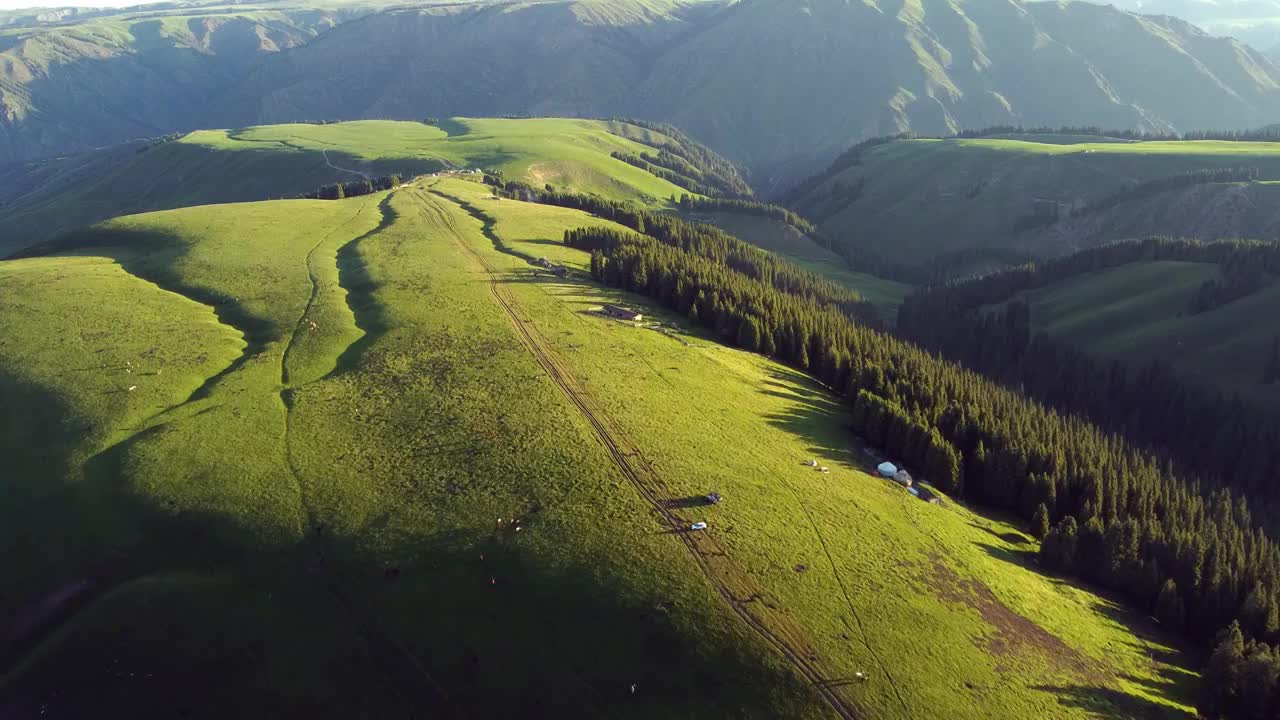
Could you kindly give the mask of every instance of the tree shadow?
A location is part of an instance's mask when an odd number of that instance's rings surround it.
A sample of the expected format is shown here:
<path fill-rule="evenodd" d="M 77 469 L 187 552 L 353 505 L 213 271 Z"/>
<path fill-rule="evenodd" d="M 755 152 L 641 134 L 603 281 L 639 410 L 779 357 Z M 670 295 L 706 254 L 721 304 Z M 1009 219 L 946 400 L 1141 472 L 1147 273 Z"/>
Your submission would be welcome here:
<path fill-rule="evenodd" d="M 848 418 L 844 406 L 830 394 L 828 390 L 806 376 L 793 370 L 776 366 L 771 368 L 763 389 L 759 391 L 762 395 L 787 401 L 790 406 L 787 410 L 768 416 L 769 424 L 803 440 L 807 444 L 806 453 L 819 459 L 819 464 L 832 465 L 838 463 L 845 467 L 862 468 L 864 464 L 855 453 L 855 443 L 848 427 Z"/>
<path fill-rule="evenodd" d="M 1033 550 L 1014 550 L 985 543 L 975 542 L 974 544 L 993 558 L 1006 562 L 1040 573 L 1038 562 L 1038 553 Z"/>
<path fill-rule="evenodd" d="M 673 509 L 685 509 L 711 507 L 713 504 L 707 500 L 706 496 L 691 496 L 686 498 L 672 499 L 663 501 L 664 506 Z"/>
<path fill-rule="evenodd" d="M 1110 688 L 1091 686 L 1063 686 L 1041 685 L 1031 688 L 1057 696 L 1059 704 L 1087 712 L 1090 717 L 1109 720 L 1116 718 L 1125 718 L 1135 720 L 1191 720 L 1194 716 L 1181 710 L 1161 704 L 1139 696 Z"/>
<path fill-rule="evenodd" d="M 1017 532 L 1009 532 L 999 533 L 989 527 L 977 523 L 971 522 L 969 525 L 1007 543 L 1017 545 L 1027 545 L 1031 542 L 1024 534 Z"/>

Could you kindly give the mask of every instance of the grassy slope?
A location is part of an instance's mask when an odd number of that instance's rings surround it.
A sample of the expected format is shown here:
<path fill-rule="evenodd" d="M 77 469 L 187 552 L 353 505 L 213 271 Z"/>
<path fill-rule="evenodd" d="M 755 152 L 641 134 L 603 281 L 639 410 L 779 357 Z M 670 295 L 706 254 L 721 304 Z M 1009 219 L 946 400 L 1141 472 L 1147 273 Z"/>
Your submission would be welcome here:
<path fill-rule="evenodd" d="M 1201 384 L 1230 390 L 1269 408 L 1280 398 L 1280 388 L 1269 388 L 1259 385 L 1277 328 L 1259 320 L 1280 314 L 1280 285 L 1275 284 L 1253 295 L 1205 313 L 1190 315 L 1185 311 L 1202 283 L 1217 276 L 1217 269 L 1207 264 L 1172 262 L 1132 264 L 1084 276 L 1028 293 L 1034 327 L 1088 351 L 1142 365 L 1156 359 L 1172 363 L 1177 370 Z"/>
<path fill-rule="evenodd" d="M 357 173 L 411 175 L 444 169 L 449 164 L 502 170 L 508 178 L 563 185 L 609 197 L 659 204 L 682 189 L 609 156 L 614 149 L 637 153 L 643 146 L 606 130 L 609 124 L 585 120 L 484 120 L 456 119 L 445 122 L 448 131 L 414 122 L 362 121 L 324 125 L 276 125 L 233 131 L 199 131 L 139 153 L 132 146 L 48 161 L 0 176 L 8 185 L 24 191 L 3 197 L 7 204 L 0 208 L 0 256 L 69 229 L 122 214 L 218 202 L 240 202 L 300 194 L 330 182 L 360 179 Z"/>
<path fill-rule="evenodd" d="M 1012 527 L 954 506 L 938 508 L 910 500 L 905 493 L 865 473 L 873 463 L 848 443 L 845 411 L 798 374 L 769 361 L 693 337 L 691 347 L 659 334 L 582 315 L 582 310 L 609 301 L 640 302 L 590 285 L 549 280 L 512 283 L 513 290 L 587 387 L 593 390 L 679 497 L 695 497 L 714 487 L 728 498 L 724 505 L 696 516 L 708 519 L 731 555 L 763 585 L 767 596 L 809 631 L 816 648 L 842 678 L 864 670 L 876 679 L 848 691 L 876 717 L 915 717 L 924 707 L 964 717 L 1025 716 L 1038 712 L 1088 715 L 1114 701 L 1113 712 L 1141 712 L 1163 692 L 1186 699 L 1188 676 L 1176 668 L 1151 664 L 1141 641 L 1105 613 L 1126 617 L 1106 600 L 1046 579 L 1024 565 L 1031 543 Z M 501 238 L 503 225 L 541 210 L 516 202 L 479 200 L 475 205 Z M 1021 613 L 1081 652 L 1080 660 L 1099 669 L 1096 677 L 1073 676 L 1071 654 L 1015 620 Z M 798 464 L 813 455 L 832 465 L 831 476 L 819 476 Z M 466 197 L 465 183 L 444 180 L 436 190 L 449 197 Z M 505 262 L 517 279 L 527 280 L 532 270 L 509 256 Z M 1153 678 L 1156 693 L 1120 676 Z M 982 587 L 989 587 L 999 602 L 986 606 Z M 678 324 L 681 320 L 650 308 L 649 313 Z M 508 243 L 518 252 L 533 250 L 517 241 Z M 490 262 L 504 263 L 504 255 L 494 250 Z"/>
<path fill-rule="evenodd" d="M 1029 142 L 1023 139 L 913 140 L 895 142 L 866 151 L 862 164 L 849 168 L 825 183 L 800 204 L 805 208 L 826 197 L 837 180 L 849 186 L 864 177 L 865 190 L 857 201 L 823 219 L 822 225 L 830 234 L 864 244 L 889 257 L 908 262 L 922 262 L 940 254 L 975 247 L 1017 247 L 1035 254 L 1052 254 L 1064 250 L 1039 237 L 1030 247 L 1012 232 L 1015 221 L 1033 212 L 1035 199 L 1043 198 L 1072 203 L 1111 194 L 1131 182 L 1159 178 L 1201 168 L 1250 166 L 1260 168 L 1263 178 L 1280 178 L 1280 143 L 1168 142 L 1118 143 L 1104 139 L 1089 143 L 1068 137 L 1069 142 Z"/>
<path fill-rule="evenodd" d="M 115 221 L 87 238 L 103 243 L 72 256 L 3 262 L 0 271 L 25 291 L 0 303 L 0 371 L 26 406 L 64 407 L 68 417 L 68 468 L 28 460 L 17 487 L 82 522 L 50 525 L 26 502 L 4 522 L 27 541 L 14 575 L 26 579 L 1 600 L 10 609 L 86 575 L 111 588 L 0 682 L 0 709 L 55 688 L 77 687 L 56 701 L 73 712 L 100 702 L 170 713 L 176 703 L 200 717 L 301 706 L 326 716 L 398 714 L 406 703 L 442 710 L 459 704 L 491 716 L 534 707 L 551 714 L 668 717 L 734 714 L 736 708 L 768 716 L 822 716 L 814 699 L 717 599 L 686 552 L 612 465 L 586 422 L 517 340 L 476 253 L 631 451 L 665 481 L 676 501 L 717 489 L 728 499 L 720 507 L 676 512 L 712 523 L 711 538 L 762 593 L 749 611 L 798 626 L 831 679 L 872 678 L 837 690 L 874 718 L 1134 715 L 1187 697 L 1191 681 L 1179 656 L 1109 601 L 1038 574 L 1025 558 L 1032 546 L 1017 530 L 954 505 L 931 507 L 864 473 L 869 459 L 848 444 L 845 410 L 800 375 L 769 361 L 687 335 L 683 340 L 583 313 L 618 294 L 576 279 L 535 279 L 527 261 L 496 250 L 485 230 L 522 254 L 574 254 L 541 242 L 594 221 L 578 213 L 486 198 L 479 185 L 442 178 L 429 187 L 334 203 L 296 201 L 185 210 Z M 148 433 L 132 434 L 238 357 L 247 358 Z M 55 332 L 30 320 L 67 298 L 94 298 L 89 314 L 54 313 Z M 117 666 L 162 680 L 68 684 L 67 675 L 96 676 Z M 88 373 L 67 372 L 51 343 L 76 336 Z M 5 453 L 31 448 L 13 429 L 31 425 L 21 413 L 6 418 Z M 127 380 L 140 388 L 94 410 L 103 390 Z M 140 276 L 218 304 L 215 310 L 147 284 Z M 203 657 L 200 686 L 173 648 Z M 799 466 L 812 455 L 833 466 L 829 477 Z M 496 527 L 497 518 L 521 517 L 522 531 Z M 193 336 L 208 353 L 188 357 Z M 131 332 L 88 332 L 125 323 Z M 46 548 L 49 533 L 68 536 Z"/>

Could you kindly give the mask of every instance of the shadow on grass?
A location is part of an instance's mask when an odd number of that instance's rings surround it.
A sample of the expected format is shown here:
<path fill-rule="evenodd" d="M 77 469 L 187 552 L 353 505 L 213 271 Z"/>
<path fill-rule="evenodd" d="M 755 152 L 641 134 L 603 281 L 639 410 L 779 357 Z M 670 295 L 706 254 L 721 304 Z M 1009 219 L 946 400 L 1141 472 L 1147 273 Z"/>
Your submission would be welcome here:
<path fill-rule="evenodd" d="M 807 443 L 806 453 L 820 459 L 819 464 L 839 463 L 847 467 L 862 467 L 854 451 L 854 438 L 848 427 L 848 419 L 843 405 L 824 388 L 808 377 L 789 368 L 773 367 L 760 394 L 787 401 L 791 406 L 785 411 L 771 415 L 768 420 L 771 425 L 800 438 Z"/>
<path fill-rule="evenodd" d="M 995 559 L 1014 564 L 1041 574 L 1037 560 L 1039 554 L 1034 550 L 1015 550 L 979 542 L 974 544 Z"/>
<path fill-rule="evenodd" d="M 520 536 L 493 529 L 432 530 L 425 522 L 395 531 L 387 516 L 338 532 L 317 524 L 300 539 L 290 533 L 265 533 L 229 512 L 178 510 L 163 496 L 137 493 L 136 460 L 167 427 L 154 427 L 95 456 L 84 469 L 84 483 L 66 483 L 69 456 L 81 439 L 69 429 L 72 412 L 51 393 L 0 374 L 0 452 L 6 460 L 7 496 L 21 501 L 0 506 L 0 548 L 10 560 L 0 598 L 0 617 L 11 618 L 79 586 L 88 588 L 19 636 L 5 623 L 0 629 L 0 717 L 93 717 L 106 707 L 131 717 L 219 718 L 240 716 L 246 706 L 265 717 L 713 717 L 732 707 L 734 715 L 787 716 L 814 697 L 763 645 L 736 632 L 700 633 L 707 626 L 736 628 L 719 604 L 677 604 L 666 589 L 622 562 L 605 563 L 555 554 L 565 537 L 530 543 L 535 532 L 568 532 L 532 525 Z M 264 484 L 291 482 L 281 477 L 262 477 Z"/>
<path fill-rule="evenodd" d="M 62 235 L 55 240 L 23 251 L 26 257 L 55 254 L 87 254 L 111 258 L 127 272 L 164 290 L 210 307 L 219 322 L 240 332 L 246 345 L 239 356 L 223 369 L 205 380 L 182 404 L 208 397 L 221 381 L 241 368 L 279 337 L 269 320 L 254 314 L 236 297 L 229 297 L 210 288 L 188 283 L 171 269 L 187 254 L 188 242 L 175 232 L 143 231 L 114 228 L 87 228 Z"/>
<path fill-rule="evenodd" d="M 1059 704 L 1086 712 L 1090 717 L 1109 720 L 1119 718 L 1138 720 L 1192 720 L 1194 716 L 1183 711 L 1128 693 L 1110 688 L 1086 686 L 1060 686 L 1042 685 L 1031 688 L 1057 696 Z"/>
<path fill-rule="evenodd" d="M 1000 533 L 987 526 L 971 521 L 970 526 L 984 532 L 1005 542 L 1016 545 L 1026 545 L 1031 543 L 1027 536 L 1018 532 L 1008 532 Z"/>
<path fill-rule="evenodd" d="M 385 310 L 374 296 L 379 287 L 361 253 L 361 247 L 364 241 L 388 228 L 395 220 L 397 215 L 390 205 L 389 193 L 378 205 L 382 217 L 377 227 L 343 245 L 337 252 L 338 283 L 346 292 L 346 301 L 356 325 L 364 333 L 361 337 L 346 348 L 338 358 L 333 374 L 350 371 L 359 365 L 369 347 L 381 337 L 389 328 Z"/>
<path fill-rule="evenodd" d="M 692 496 L 690 497 L 667 500 L 663 503 L 666 507 L 674 509 L 684 509 L 708 507 L 712 505 L 705 496 Z"/>
<path fill-rule="evenodd" d="M 444 131 L 449 138 L 464 136 L 470 133 L 470 129 L 462 123 L 455 119 L 450 118 L 448 119 L 440 119 L 435 124 L 440 130 Z"/>

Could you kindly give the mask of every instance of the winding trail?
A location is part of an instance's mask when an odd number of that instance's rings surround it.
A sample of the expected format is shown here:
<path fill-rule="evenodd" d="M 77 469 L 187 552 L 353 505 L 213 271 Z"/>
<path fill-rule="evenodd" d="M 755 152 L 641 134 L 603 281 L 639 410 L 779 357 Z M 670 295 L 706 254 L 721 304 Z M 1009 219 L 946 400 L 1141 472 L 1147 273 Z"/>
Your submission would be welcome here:
<path fill-rule="evenodd" d="M 392 634 L 384 630 L 375 613 L 353 600 L 341 571 L 329 563 L 334 555 L 331 540 L 311 500 L 294 452 L 293 410 L 295 393 L 307 384 L 290 385 L 288 359 L 321 291 L 320 279 L 314 264 L 315 255 L 331 236 L 357 218 L 369 204 L 367 199 L 353 217 L 324 236 L 306 256 L 306 264 L 312 283 L 311 295 L 295 326 L 280 360 L 281 387 L 279 397 L 283 410 L 285 461 L 298 497 L 302 537 L 299 544 L 304 565 L 312 563 L 313 570 L 309 574 L 324 575 L 319 579 L 330 598 L 364 641 L 371 660 L 392 683 L 398 693 L 417 710 L 432 710 L 431 718 L 452 709 L 452 715 L 459 715 L 447 692 L 431 675 L 420 659 Z M 348 240 L 334 250 L 333 263 L 338 271 L 338 255 L 341 250 L 381 231 L 391 224 L 395 216 L 388 208 L 389 194 L 379 204 L 382 217 L 377 227 L 366 233 Z M 364 339 L 363 335 L 334 357 L 335 366 L 352 347 Z M 352 310 L 352 322 L 358 327 Z"/>
<path fill-rule="evenodd" d="M 372 179 L 369 175 L 361 171 L 342 167 L 334 164 L 330 161 L 327 155 L 327 150 L 322 149 L 321 152 L 327 166 L 338 171 L 357 175 L 366 180 Z"/>
<path fill-rule="evenodd" d="M 748 627 L 783 656 L 823 699 L 837 716 L 846 720 L 859 720 L 863 716 L 854 703 L 841 695 L 844 683 L 829 679 L 821 661 L 800 628 L 779 609 L 764 600 L 762 591 L 730 558 L 711 532 L 691 532 L 689 519 L 676 514 L 669 501 L 673 495 L 650 463 L 581 386 L 558 358 L 538 329 L 521 315 L 517 301 L 500 278 L 501 273 L 468 243 L 447 209 L 441 208 L 435 194 L 419 193 L 427 209 L 436 216 L 454 244 L 488 275 L 491 294 L 506 314 L 521 341 L 555 384 L 589 424 L 617 468 L 651 507 L 658 521 L 682 542 L 702 572 L 720 596 Z M 501 249 L 500 241 L 490 237 Z"/>
<path fill-rule="evenodd" d="M 281 384 L 287 389 L 290 385 L 288 366 L 288 360 L 295 348 L 298 337 L 302 333 L 321 291 L 321 281 L 314 264 L 316 254 L 333 235 L 351 223 L 356 221 L 369 204 L 373 196 L 366 196 L 356 213 L 352 217 L 323 236 L 309 251 L 304 260 L 311 284 L 311 293 L 307 303 L 295 324 L 294 330 L 288 339 L 281 361 Z M 336 255 L 346 245 L 361 239 L 357 237 L 349 239 L 334 251 L 336 269 Z M 385 227 L 382 222 L 373 232 Z M 384 213 L 383 222 L 386 218 Z"/>

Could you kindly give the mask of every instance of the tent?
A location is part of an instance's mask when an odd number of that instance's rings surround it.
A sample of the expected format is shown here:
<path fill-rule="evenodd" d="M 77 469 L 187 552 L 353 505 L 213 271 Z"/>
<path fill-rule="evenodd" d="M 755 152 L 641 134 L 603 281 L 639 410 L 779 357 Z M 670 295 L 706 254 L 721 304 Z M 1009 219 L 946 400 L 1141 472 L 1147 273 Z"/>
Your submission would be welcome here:
<path fill-rule="evenodd" d="M 890 462 L 884 462 L 878 466 L 877 470 L 883 477 L 892 478 L 896 476 L 898 472 L 898 468 Z"/>

